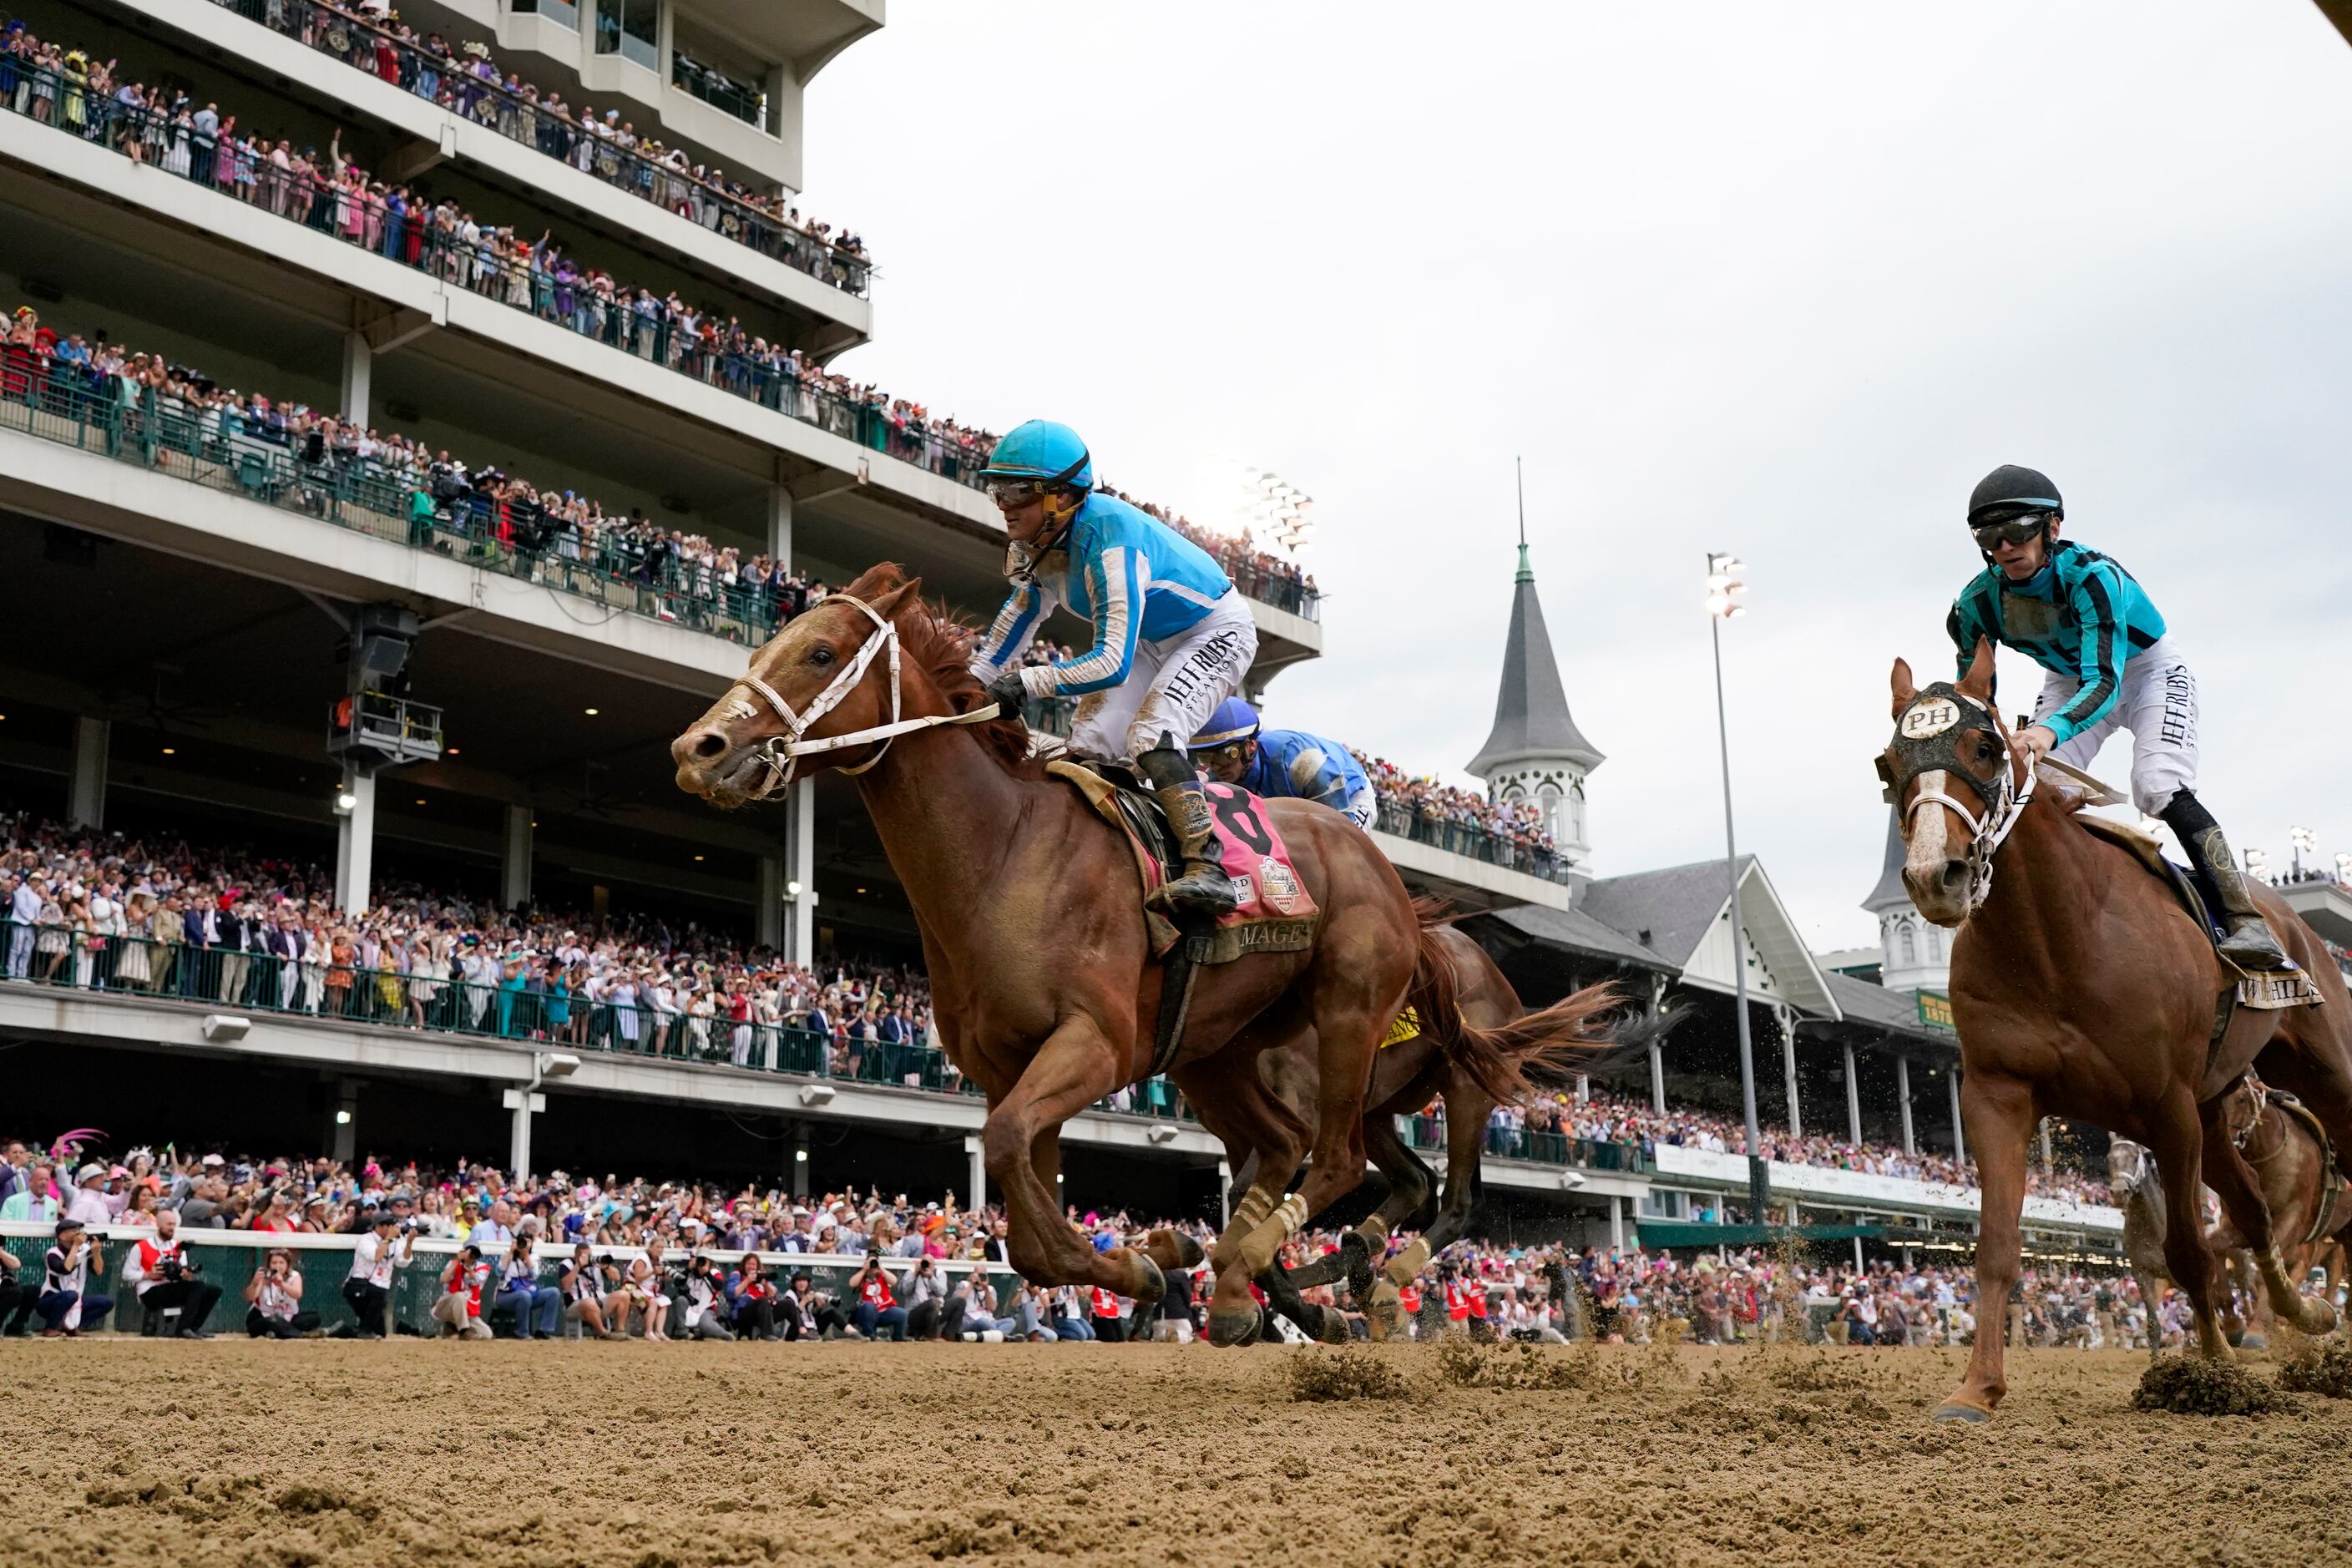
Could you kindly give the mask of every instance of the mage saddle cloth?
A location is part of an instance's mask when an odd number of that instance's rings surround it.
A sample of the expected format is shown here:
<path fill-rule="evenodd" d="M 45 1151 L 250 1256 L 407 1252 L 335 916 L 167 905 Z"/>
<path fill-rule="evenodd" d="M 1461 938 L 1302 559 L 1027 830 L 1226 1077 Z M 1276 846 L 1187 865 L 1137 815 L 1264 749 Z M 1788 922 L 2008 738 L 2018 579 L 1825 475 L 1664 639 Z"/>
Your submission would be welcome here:
<path fill-rule="evenodd" d="M 2170 889 L 2192 918 L 2217 945 L 2226 932 L 2212 913 L 2221 907 L 2218 896 L 2194 873 L 2163 856 L 2159 841 L 2131 824 L 2083 812 L 2074 820 L 2090 832 L 2127 850 Z M 2275 973 L 2243 972 L 2223 958 L 2224 968 L 2239 974 L 2236 1005 L 2255 1009 L 2279 1009 L 2320 1004 L 2322 995 L 2306 973 L 2299 969 Z"/>
<path fill-rule="evenodd" d="M 1220 916 L 1195 961 L 1217 964 L 1251 952 L 1300 952 L 1313 946 L 1321 913 L 1293 865 L 1277 830 L 1261 808 L 1262 801 L 1247 791 L 1212 782 L 1206 788 L 1223 853 L 1223 866 L 1240 903 L 1234 911 Z M 1047 772 L 1078 789 L 1098 814 L 1123 834 L 1133 853 L 1146 900 L 1181 868 L 1175 843 L 1154 795 L 1132 774 L 1057 760 L 1047 763 Z M 1146 921 L 1153 956 L 1164 956 L 1182 937 L 1176 924 L 1156 910 L 1146 907 Z"/>

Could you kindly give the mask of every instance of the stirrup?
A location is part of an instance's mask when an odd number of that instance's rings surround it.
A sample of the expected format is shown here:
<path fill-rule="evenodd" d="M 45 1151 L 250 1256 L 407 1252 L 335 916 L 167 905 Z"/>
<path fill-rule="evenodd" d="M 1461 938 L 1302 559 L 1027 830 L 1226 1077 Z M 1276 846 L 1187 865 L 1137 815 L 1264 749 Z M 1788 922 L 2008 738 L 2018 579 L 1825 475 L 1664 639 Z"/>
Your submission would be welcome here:
<path fill-rule="evenodd" d="M 1239 901 L 1221 866 L 1202 858 L 1187 862 L 1182 875 L 1166 883 L 1157 892 L 1155 899 L 1170 908 L 1201 913 L 1223 914 L 1237 910 Z"/>
<path fill-rule="evenodd" d="M 2221 955 L 2242 968 L 2262 972 L 2283 972 L 2295 967 L 2264 919 L 2258 918 L 2238 922 L 2217 945 Z"/>

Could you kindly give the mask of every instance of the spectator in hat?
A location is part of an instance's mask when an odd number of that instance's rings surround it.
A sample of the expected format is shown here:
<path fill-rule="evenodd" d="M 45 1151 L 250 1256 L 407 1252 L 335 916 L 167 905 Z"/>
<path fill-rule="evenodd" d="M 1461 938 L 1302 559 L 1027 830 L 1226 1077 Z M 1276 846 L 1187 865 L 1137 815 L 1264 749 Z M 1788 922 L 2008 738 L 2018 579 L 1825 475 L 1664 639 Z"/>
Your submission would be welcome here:
<path fill-rule="evenodd" d="M 92 1279 L 102 1277 L 105 1259 L 81 1221 L 68 1215 L 57 1222 L 56 1242 L 46 1252 L 44 1286 L 37 1306 L 44 1321 L 43 1338 L 77 1336 L 85 1326 L 93 1326 L 111 1310 L 112 1299 L 91 1290 Z"/>
<path fill-rule="evenodd" d="M 75 1190 L 65 1205 L 65 1214 L 87 1226 L 110 1224 L 114 1216 L 113 1207 L 109 1204 L 106 1187 L 109 1177 L 108 1168 L 96 1161 L 82 1165 L 77 1173 Z"/>

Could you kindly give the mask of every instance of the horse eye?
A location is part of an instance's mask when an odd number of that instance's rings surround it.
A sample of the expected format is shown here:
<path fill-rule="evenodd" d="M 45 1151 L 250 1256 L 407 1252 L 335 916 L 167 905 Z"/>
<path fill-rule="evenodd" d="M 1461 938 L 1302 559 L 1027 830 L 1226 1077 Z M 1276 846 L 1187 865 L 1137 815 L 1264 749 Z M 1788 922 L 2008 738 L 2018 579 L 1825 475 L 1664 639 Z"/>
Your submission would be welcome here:
<path fill-rule="evenodd" d="M 835 653 L 828 646 L 819 645 L 811 652 L 810 658 L 812 663 L 820 667 L 830 666 L 835 660 Z"/>

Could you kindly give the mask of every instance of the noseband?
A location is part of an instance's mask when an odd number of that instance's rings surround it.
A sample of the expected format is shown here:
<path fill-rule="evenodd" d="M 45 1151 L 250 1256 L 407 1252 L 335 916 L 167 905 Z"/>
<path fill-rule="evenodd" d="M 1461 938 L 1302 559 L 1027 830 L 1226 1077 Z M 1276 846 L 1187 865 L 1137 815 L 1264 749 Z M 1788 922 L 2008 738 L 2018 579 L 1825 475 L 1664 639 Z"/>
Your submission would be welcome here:
<path fill-rule="evenodd" d="M 809 605 L 810 611 L 836 600 L 855 606 L 875 624 L 853 658 L 811 702 L 805 710 L 798 711 L 752 669 L 747 668 L 731 697 L 727 717 L 731 721 L 755 716 L 760 710 L 742 693 L 747 690 L 762 699 L 784 724 L 784 731 L 762 742 L 755 756 L 767 772 L 764 781 L 749 797 L 761 800 L 793 782 L 798 758 L 878 741 L 882 745 L 864 763 L 839 770 L 847 777 L 864 773 L 880 762 L 898 735 L 939 726 L 978 723 L 999 717 L 1000 706 L 992 701 L 966 712 L 943 714 L 908 720 L 901 718 L 900 645 L 897 626 L 865 601 L 848 594 L 832 594 Z M 854 691 L 885 647 L 888 652 L 890 721 L 886 723 L 816 740 L 805 740 L 806 731 Z"/>
<path fill-rule="evenodd" d="M 1990 895 L 1995 858 L 2033 796 L 2037 770 L 2024 766 L 2022 783 L 2015 778 L 2020 767 L 1993 713 L 1983 702 L 1947 683 L 1937 682 L 1923 692 L 1901 716 L 1893 749 L 1906 765 L 1899 778 L 1883 753 L 1877 763 L 1889 805 L 1899 804 L 1904 791 L 1917 781 L 1924 786 L 1903 810 L 1902 831 L 1907 845 L 1920 810 L 1932 804 L 1946 806 L 1969 826 L 1970 838 L 1967 859 L 1972 876 L 1964 915 L 1973 915 Z M 1991 786 L 1991 798 L 1985 801 L 1973 774 L 1958 764 L 1959 738 L 1978 730 L 1990 731 L 2000 742 L 2004 763 Z M 1949 773 L 1958 773 L 1976 785 L 1982 805 L 1973 811 L 1941 787 Z M 1961 704 L 1977 711 L 1965 713 Z"/>

